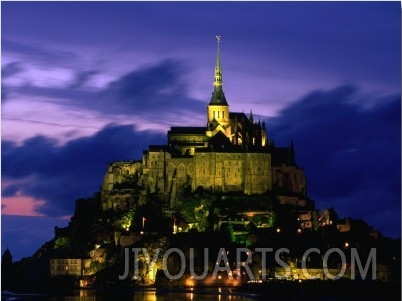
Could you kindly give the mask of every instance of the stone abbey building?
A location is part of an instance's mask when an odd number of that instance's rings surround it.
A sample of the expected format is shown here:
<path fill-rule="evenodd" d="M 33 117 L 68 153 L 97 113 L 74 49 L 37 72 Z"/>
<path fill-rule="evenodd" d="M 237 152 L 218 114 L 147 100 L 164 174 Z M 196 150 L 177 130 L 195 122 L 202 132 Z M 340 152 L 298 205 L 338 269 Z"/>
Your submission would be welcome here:
<path fill-rule="evenodd" d="M 223 83 L 222 78 L 220 37 L 217 37 L 218 44 L 212 96 L 206 110 L 206 122 L 204 126 L 198 127 L 171 127 L 167 134 L 168 138 L 168 145 L 150 145 L 148 149 L 143 152 L 142 162 L 136 161 L 130 161 L 112 162 L 108 167 L 102 187 L 102 206 L 104 210 L 122 208 L 126 208 L 133 196 L 129 188 L 125 190 L 114 191 L 115 185 L 123 182 L 132 177 L 143 189 L 143 195 L 137 196 L 140 202 L 142 197 L 148 193 L 158 193 L 172 209 L 180 192 L 184 189 L 194 190 L 200 187 L 221 192 L 242 192 L 248 195 L 274 193 L 276 199 L 281 203 L 287 203 L 299 206 L 306 206 L 306 182 L 303 171 L 296 164 L 294 158 L 294 149 L 292 144 L 288 147 L 276 147 L 273 142 L 268 139 L 265 122 L 255 121 L 251 112 L 248 117 L 243 113 L 231 112 L 222 87 Z"/>

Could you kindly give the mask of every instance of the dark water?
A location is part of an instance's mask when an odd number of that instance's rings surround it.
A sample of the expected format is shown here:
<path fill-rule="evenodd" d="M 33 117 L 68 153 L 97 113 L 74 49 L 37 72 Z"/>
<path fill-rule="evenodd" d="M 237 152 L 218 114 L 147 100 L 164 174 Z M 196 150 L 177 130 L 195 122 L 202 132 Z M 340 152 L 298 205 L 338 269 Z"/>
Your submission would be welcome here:
<path fill-rule="evenodd" d="M 276 283 L 271 283 L 266 286 L 249 287 L 240 291 L 231 290 L 228 288 L 197 288 L 185 290 L 163 291 L 153 289 L 137 291 L 129 290 L 80 290 L 65 292 L 57 292 L 53 294 L 8 294 L 2 292 L 1 300 L 9 301 L 26 300 L 61 301 L 113 301 L 117 300 L 126 301 L 182 301 L 186 300 L 203 301 L 255 301 L 259 300 L 282 301 L 377 301 L 381 300 L 392 301 L 401 301 L 401 287 L 400 283 L 355 282 L 320 282 L 306 283 L 302 286 L 292 282 Z"/>
<path fill-rule="evenodd" d="M 252 295 L 246 295 L 230 294 L 230 292 L 224 289 L 214 288 L 216 289 L 206 290 L 174 292 L 157 292 L 154 290 L 130 292 L 108 291 L 104 291 L 80 290 L 58 295 L 30 294 L 9 294 L 11 295 L 2 294 L 1 300 L 33 300 L 56 301 L 112 301 L 116 300 L 129 301 L 182 301 L 186 300 L 201 301 L 225 301 L 229 300 L 238 301 L 248 301 L 255 300 Z"/>

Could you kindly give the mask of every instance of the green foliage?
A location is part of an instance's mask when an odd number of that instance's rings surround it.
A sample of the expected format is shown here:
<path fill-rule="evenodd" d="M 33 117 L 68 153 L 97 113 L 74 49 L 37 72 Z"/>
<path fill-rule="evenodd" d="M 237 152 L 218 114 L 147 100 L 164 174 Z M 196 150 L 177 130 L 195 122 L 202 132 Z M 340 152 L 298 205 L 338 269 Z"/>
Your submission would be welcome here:
<path fill-rule="evenodd" d="M 69 249 L 71 246 L 71 239 L 68 237 L 59 237 L 55 239 L 54 244 L 54 249 Z"/>
<path fill-rule="evenodd" d="M 229 242 L 235 242 L 236 239 L 233 233 L 233 227 L 231 223 L 230 222 L 222 225 L 220 231 L 224 233 L 224 235 L 225 239 Z"/>
<path fill-rule="evenodd" d="M 163 255 L 168 248 L 169 242 L 166 237 L 161 237 L 157 238 L 155 237 L 151 237 L 153 238 L 145 242 L 142 247 L 146 249 L 148 258 L 144 252 L 139 252 L 138 262 L 139 274 L 144 283 L 151 283 L 155 282 L 156 271 L 163 269 Z M 156 252 L 159 252 L 156 261 L 150 266 L 148 263 L 154 259 Z"/>
<path fill-rule="evenodd" d="M 91 261 L 91 262 L 89 267 L 84 269 L 87 274 L 91 275 L 97 273 L 102 270 L 105 266 L 105 265 L 97 261 Z"/>
<path fill-rule="evenodd" d="M 273 211 L 271 211 L 269 217 L 267 221 L 268 227 L 270 227 L 270 228 L 275 226 L 276 220 L 276 213 Z"/>
<path fill-rule="evenodd" d="M 123 230 L 129 231 L 134 225 L 134 220 L 135 210 L 132 206 L 131 208 L 121 214 L 119 218 L 117 218 L 116 222 L 115 222 L 118 227 Z"/>
<path fill-rule="evenodd" d="M 194 196 L 194 197 L 183 200 L 182 204 L 178 210 L 183 217 L 187 223 L 195 223 L 197 230 L 202 231 L 206 231 L 209 227 L 209 219 L 208 219 L 212 202 L 212 199 L 198 196 Z"/>
<path fill-rule="evenodd" d="M 246 245 L 249 246 L 254 246 L 258 240 L 258 239 L 257 235 L 253 233 L 249 233 L 247 236 Z"/>

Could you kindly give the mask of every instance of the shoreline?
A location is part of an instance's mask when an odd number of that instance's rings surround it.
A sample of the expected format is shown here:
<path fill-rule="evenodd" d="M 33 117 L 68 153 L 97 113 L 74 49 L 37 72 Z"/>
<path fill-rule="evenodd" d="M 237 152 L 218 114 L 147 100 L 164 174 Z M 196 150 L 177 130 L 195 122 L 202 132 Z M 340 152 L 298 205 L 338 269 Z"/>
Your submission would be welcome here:
<path fill-rule="evenodd" d="M 373 300 L 380 300 L 383 296 L 388 295 L 387 300 L 401 300 L 401 282 L 384 282 L 376 280 L 369 281 L 349 280 L 312 280 L 298 281 L 276 280 L 274 281 L 254 282 L 250 282 L 238 287 L 228 286 L 209 286 L 175 287 L 142 286 L 134 287 L 115 286 L 105 287 L 76 288 L 57 290 L 49 290 L 37 292 L 29 291 L 20 291 L 16 292 L 6 291 L 1 292 L 2 299 L 15 296 L 21 297 L 50 296 L 70 296 L 82 292 L 86 292 L 89 294 L 99 295 L 120 294 L 124 295 L 139 292 L 154 292 L 157 296 L 158 294 L 181 293 L 191 293 L 199 295 L 233 295 L 256 299 L 263 299 L 268 297 L 292 300 L 297 297 L 318 299 L 327 298 L 335 298 L 335 300 L 356 300 L 360 301 Z M 361 299 L 353 299 L 352 296 L 359 296 Z"/>

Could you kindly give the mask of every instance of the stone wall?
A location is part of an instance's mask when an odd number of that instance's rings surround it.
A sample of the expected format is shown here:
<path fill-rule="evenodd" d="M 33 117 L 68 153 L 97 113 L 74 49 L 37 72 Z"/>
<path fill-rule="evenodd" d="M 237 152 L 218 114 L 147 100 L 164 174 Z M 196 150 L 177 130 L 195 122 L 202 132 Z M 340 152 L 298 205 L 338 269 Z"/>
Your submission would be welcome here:
<path fill-rule="evenodd" d="M 185 187 L 189 187 L 193 190 L 200 186 L 206 189 L 223 192 L 243 192 L 247 194 L 262 194 L 272 189 L 271 153 L 215 152 L 196 152 L 194 156 L 186 156 L 174 157 L 164 148 L 144 152 L 142 164 L 138 162 L 114 162 L 110 164 L 105 176 L 102 188 L 102 200 L 103 210 L 124 208 L 131 196 L 126 193 L 122 195 L 119 191 L 113 191 L 114 184 L 124 182 L 129 176 L 138 175 L 138 184 L 148 192 L 168 195 L 172 206 L 177 200 L 177 196 Z"/>
<path fill-rule="evenodd" d="M 281 166 L 272 166 L 272 179 L 273 185 L 284 190 L 294 193 L 301 194 L 305 194 L 306 190 L 306 181 L 303 170 L 300 169 L 295 166 L 282 164 Z"/>
<path fill-rule="evenodd" d="M 142 171 L 142 166 L 141 162 L 131 161 L 119 161 L 110 163 L 105 174 L 102 186 L 101 193 L 102 210 L 115 209 L 126 209 L 130 204 L 133 200 L 133 196 L 134 190 L 129 188 L 122 190 L 114 190 L 115 184 L 122 183 L 130 179 L 130 177 L 135 178 L 139 178 Z"/>
<path fill-rule="evenodd" d="M 195 180 L 192 188 L 194 189 L 200 186 L 218 191 L 226 192 L 235 191 L 242 191 L 248 194 L 260 194 L 265 192 L 271 188 L 270 153 L 245 153 L 201 152 L 195 154 Z"/>

